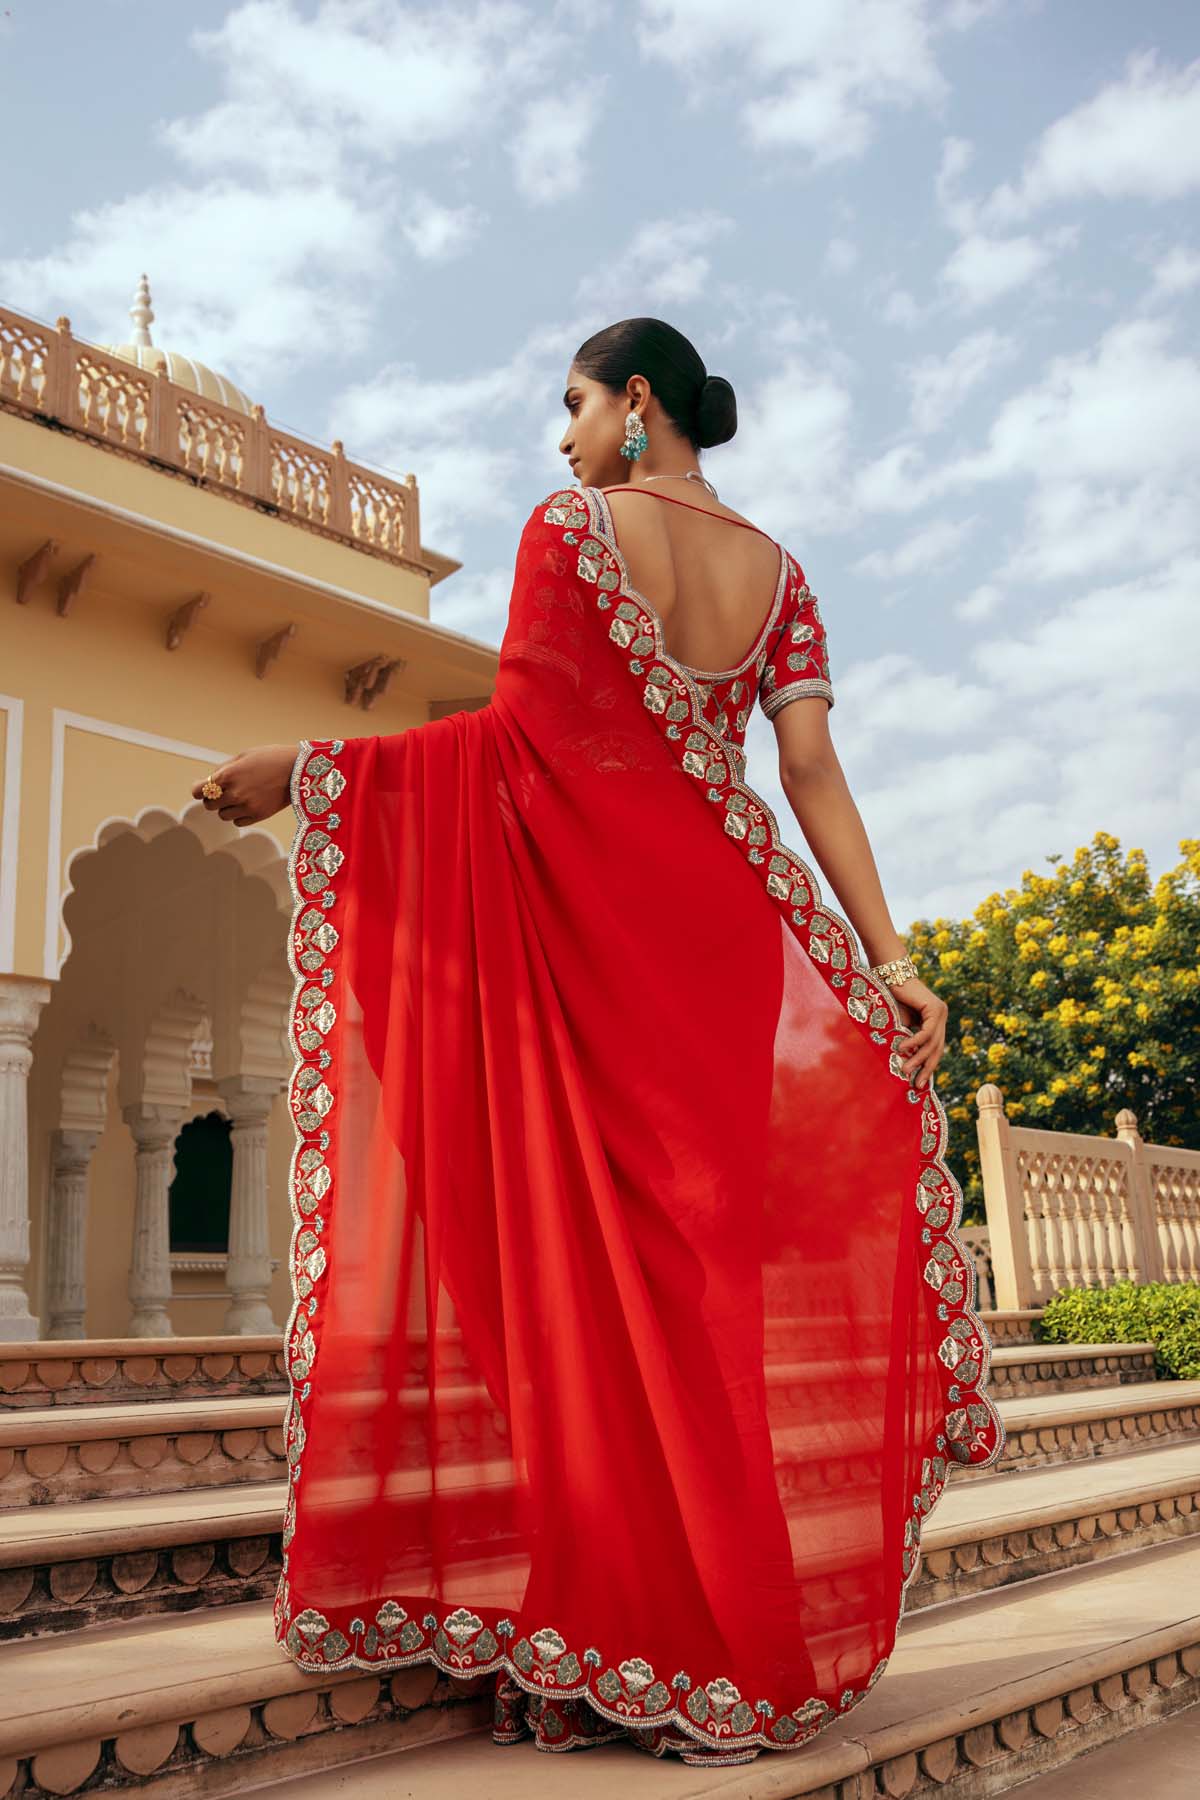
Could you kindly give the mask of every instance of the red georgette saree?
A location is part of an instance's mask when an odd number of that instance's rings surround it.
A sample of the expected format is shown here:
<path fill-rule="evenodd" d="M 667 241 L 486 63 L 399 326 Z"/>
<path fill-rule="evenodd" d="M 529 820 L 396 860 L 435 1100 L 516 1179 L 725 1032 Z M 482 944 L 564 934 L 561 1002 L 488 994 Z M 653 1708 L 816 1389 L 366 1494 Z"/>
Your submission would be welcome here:
<path fill-rule="evenodd" d="M 820 614 L 799 567 L 781 546 L 776 602 L 752 654 L 736 671 L 691 672 L 666 653 L 660 619 L 631 585 L 602 490 L 570 488 L 542 499 L 523 528 L 494 696 L 486 706 L 388 736 L 302 742 L 290 786 L 297 822 L 292 854 L 294 1308 L 287 1332 L 289 1489 L 275 1632 L 303 1667 L 389 1671 L 425 1661 L 455 1675 L 496 1674 L 496 1740 L 533 1730 L 546 1748 L 626 1733 L 645 1748 L 708 1762 L 800 1747 L 863 1700 L 888 1664 L 926 1519 L 956 1465 L 994 1462 L 1004 1433 L 985 1391 L 991 1341 L 974 1310 L 975 1269 L 956 1232 L 962 1193 L 943 1159 L 947 1117 L 934 1089 L 911 1086 L 893 1046 L 907 1034 L 894 997 L 868 973 L 855 937 L 743 777 L 745 723 L 756 698 L 769 715 L 805 692 L 831 695 Z"/>

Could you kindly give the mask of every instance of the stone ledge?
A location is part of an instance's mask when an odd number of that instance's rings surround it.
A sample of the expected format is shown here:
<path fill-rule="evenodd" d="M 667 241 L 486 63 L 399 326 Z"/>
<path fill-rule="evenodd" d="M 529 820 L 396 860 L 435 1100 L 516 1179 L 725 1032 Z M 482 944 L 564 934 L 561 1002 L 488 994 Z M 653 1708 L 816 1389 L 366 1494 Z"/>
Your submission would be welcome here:
<path fill-rule="evenodd" d="M 1200 1381 L 1165 1380 L 1075 1393 L 1016 1398 L 996 1403 L 1005 1427 L 1006 1439 L 997 1462 L 988 1468 L 967 1465 L 954 1471 L 957 1482 L 992 1479 L 998 1474 L 1042 1464 L 1123 1453 L 1148 1442 L 1159 1444 L 1192 1440 L 1200 1431 Z"/>
<path fill-rule="evenodd" d="M 287 1382 L 281 1335 L 137 1339 L 44 1340 L 32 1343 L 0 1344 L 0 1404 L 10 1410 L 138 1399 L 157 1400 L 286 1392 Z"/>
<path fill-rule="evenodd" d="M 0 1418 L 0 1509 L 109 1495 L 134 1494 L 260 1480 L 284 1470 L 283 1399 L 269 1396 L 241 1399 L 24 1410 Z"/>

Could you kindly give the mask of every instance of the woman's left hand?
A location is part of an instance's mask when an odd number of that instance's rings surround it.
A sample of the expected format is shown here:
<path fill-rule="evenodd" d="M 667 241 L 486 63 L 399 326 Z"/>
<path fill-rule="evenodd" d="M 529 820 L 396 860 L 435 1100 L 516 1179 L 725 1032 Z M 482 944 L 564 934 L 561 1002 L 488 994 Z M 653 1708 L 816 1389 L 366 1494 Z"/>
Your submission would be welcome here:
<path fill-rule="evenodd" d="M 904 1006 L 916 1014 L 919 1022 L 906 1039 L 899 1040 L 894 1048 L 903 1057 L 902 1070 L 916 1088 L 927 1085 L 943 1055 L 945 1047 L 948 1006 L 916 976 L 892 988 L 894 998 Z"/>
<path fill-rule="evenodd" d="M 239 753 L 197 781 L 191 791 L 193 798 L 201 800 L 207 810 L 218 812 L 221 818 L 241 827 L 257 824 L 290 805 L 290 776 L 299 751 L 299 743 L 260 746 Z M 220 797 L 210 799 L 203 794 L 204 781 L 214 778 L 223 789 Z"/>

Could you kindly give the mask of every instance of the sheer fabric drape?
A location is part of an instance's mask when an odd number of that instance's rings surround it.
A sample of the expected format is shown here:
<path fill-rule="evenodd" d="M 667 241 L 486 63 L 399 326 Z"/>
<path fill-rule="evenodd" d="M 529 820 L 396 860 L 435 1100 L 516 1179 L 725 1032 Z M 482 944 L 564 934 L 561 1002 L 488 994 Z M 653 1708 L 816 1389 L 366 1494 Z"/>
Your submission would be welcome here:
<path fill-rule="evenodd" d="M 425 1660 L 458 1674 L 494 1671 L 525 1693 L 583 1700 L 595 1715 L 701 1756 L 796 1748 L 859 1703 L 887 1665 L 925 1518 L 955 1464 L 994 1461 L 1002 1430 L 985 1392 L 989 1339 L 974 1310 L 974 1269 L 955 1232 L 961 1195 L 942 1158 L 946 1119 L 936 1093 L 909 1087 L 891 1045 L 903 1032 L 894 1001 L 865 975 L 857 945 L 701 713 L 693 681 L 665 656 L 658 620 L 633 589 L 593 489 L 543 499 L 522 532 L 495 694 L 487 706 L 393 735 L 303 743 L 293 773 L 293 1168 L 295 1306 L 288 1330 L 290 1487 L 275 1628 L 289 1654 L 304 1666 L 394 1668 Z"/>

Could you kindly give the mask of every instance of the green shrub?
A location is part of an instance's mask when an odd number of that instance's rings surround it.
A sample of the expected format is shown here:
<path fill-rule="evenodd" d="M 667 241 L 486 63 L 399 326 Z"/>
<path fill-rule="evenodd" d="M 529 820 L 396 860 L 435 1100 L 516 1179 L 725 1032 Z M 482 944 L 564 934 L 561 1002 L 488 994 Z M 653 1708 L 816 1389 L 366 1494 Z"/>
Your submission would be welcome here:
<path fill-rule="evenodd" d="M 1040 1319 L 1035 1322 L 1035 1337 L 1040 1341 L 1085 1343 L 1150 1341 L 1155 1344 L 1155 1372 L 1158 1377 L 1200 1380 L 1200 1282 L 1138 1284 L 1126 1278 L 1107 1287 L 1061 1288 L 1046 1302 Z"/>

